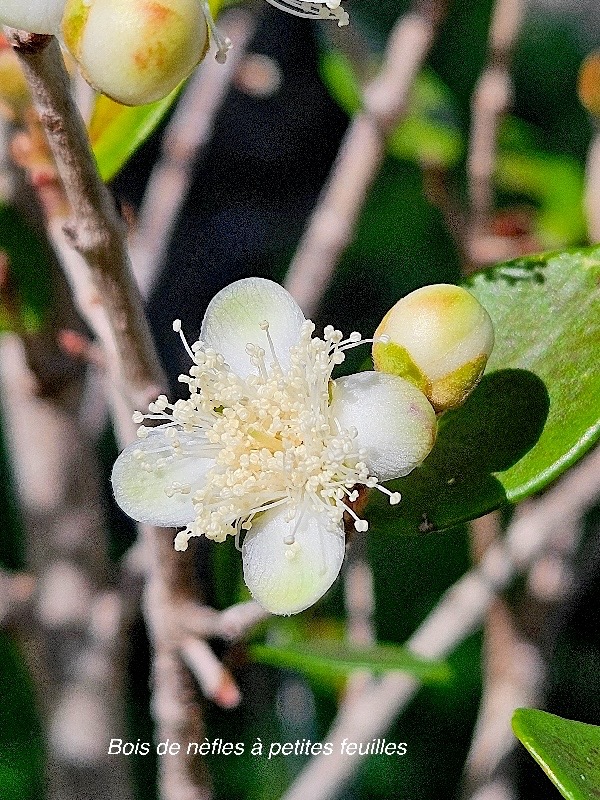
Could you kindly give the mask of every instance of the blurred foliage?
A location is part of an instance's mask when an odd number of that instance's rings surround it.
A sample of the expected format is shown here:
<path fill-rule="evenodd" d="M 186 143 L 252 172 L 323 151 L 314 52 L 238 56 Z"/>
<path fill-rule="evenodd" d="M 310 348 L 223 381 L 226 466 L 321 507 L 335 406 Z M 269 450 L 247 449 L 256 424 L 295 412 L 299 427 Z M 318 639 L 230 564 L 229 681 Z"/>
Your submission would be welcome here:
<path fill-rule="evenodd" d="M 430 661 L 416 656 L 408 649 L 396 646 L 381 644 L 362 648 L 354 647 L 343 641 L 313 639 L 309 642 L 297 643 L 291 642 L 284 645 L 253 645 L 250 649 L 250 654 L 254 660 L 273 666 L 296 670 L 322 683 L 338 685 L 340 676 L 348 675 L 354 670 L 367 670 L 377 675 L 392 670 L 399 670 L 415 677 L 424 683 L 447 683 L 452 676 L 447 664 L 439 661 Z"/>
<path fill-rule="evenodd" d="M 513 729 L 516 735 L 553 783 L 567 800 L 595 800 L 598 796 L 600 784 L 600 727 L 565 719 L 539 710 L 522 708 L 515 711 L 512 722 Z"/>
<path fill-rule="evenodd" d="M 0 267 L 0 332 L 8 330 L 17 330 L 28 333 L 34 333 L 40 330 L 51 301 L 50 273 L 48 263 L 48 255 L 43 243 L 17 210 L 0 202 L 0 255 L 5 254 L 6 264 Z"/>
<path fill-rule="evenodd" d="M 42 732 L 34 701 L 35 693 L 16 641 L 7 633 L 0 633 L 0 696 L 2 700 L 0 707 L 0 797 L 4 800 L 40 800 L 44 792 L 44 773 Z"/>

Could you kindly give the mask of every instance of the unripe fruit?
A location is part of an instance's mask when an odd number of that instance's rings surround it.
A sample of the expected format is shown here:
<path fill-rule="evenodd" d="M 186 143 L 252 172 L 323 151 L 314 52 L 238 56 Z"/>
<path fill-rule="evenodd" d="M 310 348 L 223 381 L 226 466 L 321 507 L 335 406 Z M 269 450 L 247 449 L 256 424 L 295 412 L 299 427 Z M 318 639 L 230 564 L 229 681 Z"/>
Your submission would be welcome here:
<path fill-rule="evenodd" d="M 206 54 L 209 42 L 207 21 L 200 0 L 67 0 L 63 22 L 63 32 L 66 45 L 79 64 L 86 80 L 95 88 L 120 103 L 127 105 L 138 105 L 152 102 L 164 97 L 186 78 Z"/>
<path fill-rule="evenodd" d="M 445 283 L 421 288 L 401 299 L 385 316 L 374 335 L 373 358 L 376 369 L 402 377 L 410 381 L 423 391 L 438 413 L 461 405 L 480 380 L 494 343 L 493 325 L 488 313 L 472 295 L 463 288 Z"/>
<path fill-rule="evenodd" d="M 65 0 L 0 0 L 0 24 L 34 33 L 45 34 L 55 34 L 59 29 L 63 11 L 65 4 Z"/>

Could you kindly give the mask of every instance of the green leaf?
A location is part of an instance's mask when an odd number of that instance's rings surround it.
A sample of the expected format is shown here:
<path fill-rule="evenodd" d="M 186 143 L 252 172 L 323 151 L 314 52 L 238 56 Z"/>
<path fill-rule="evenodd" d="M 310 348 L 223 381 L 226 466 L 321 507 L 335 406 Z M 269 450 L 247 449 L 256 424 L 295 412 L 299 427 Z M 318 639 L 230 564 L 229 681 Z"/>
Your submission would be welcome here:
<path fill-rule="evenodd" d="M 103 95 L 98 95 L 95 104 L 88 131 L 100 175 L 105 182 L 111 180 L 145 140 L 150 136 L 174 103 L 183 85 L 183 83 L 165 98 L 150 104 L 131 107 L 122 105 Z"/>
<path fill-rule="evenodd" d="M 600 796 L 600 727 L 569 720 L 536 709 L 517 709 L 513 715 L 512 726 L 515 734 L 564 797 L 568 800 L 598 800 Z"/>
<path fill-rule="evenodd" d="M 496 343 L 483 380 L 464 406 L 441 417 L 437 444 L 422 466 L 396 484 L 403 497 L 396 529 L 406 533 L 443 529 L 484 514 L 508 502 L 519 501 L 542 489 L 590 449 L 600 433 L 600 371 L 597 367 L 600 348 L 600 247 L 570 252 L 536 255 L 506 263 L 477 274 L 465 284 L 492 316 L 496 334 Z"/>
<path fill-rule="evenodd" d="M 392 670 L 399 670 L 410 674 L 426 683 L 448 683 L 451 677 L 450 669 L 446 663 L 438 661 L 430 661 L 417 657 L 405 648 L 393 645 L 378 645 L 362 649 L 356 648 L 342 641 L 328 640 L 305 643 L 291 643 L 284 646 L 254 645 L 249 649 L 254 660 L 274 666 L 300 671 L 320 681 L 327 682 L 335 681 L 354 670 L 366 670 L 378 674 Z"/>

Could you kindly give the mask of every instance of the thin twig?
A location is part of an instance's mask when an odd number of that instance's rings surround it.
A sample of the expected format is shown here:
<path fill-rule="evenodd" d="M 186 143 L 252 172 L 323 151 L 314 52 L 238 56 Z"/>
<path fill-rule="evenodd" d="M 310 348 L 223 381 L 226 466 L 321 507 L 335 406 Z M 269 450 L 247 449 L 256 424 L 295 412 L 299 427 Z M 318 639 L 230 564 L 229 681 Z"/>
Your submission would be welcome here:
<path fill-rule="evenodd" d="M 366 543 L 364 537 L 355 533 L 353 542 L 347 555 L 347 562 L 344 573 L 344 592 L 347 622 L 346 627 L 346 637 L 352 645 L 360 647 L 367 647 L 376 641 L 373 619 L 375 601 L 372 570 L 366 557 Z M 371 680 L 371 674 L 364 670 L 357 670 L 350 674 L 342 703 L 351 703 L 354 697 L 365 689 L 365 685 Z"/>
<path fill-rule="evenodd" d="M 416 654 L 426 658 L 443 658 L 481 625 L 495 597 L 509 585 L 518 573 L 526 571 L 560 533 L 565 519 L 577 519 L 588 510 L 600 494 L 600 447 L 572 469 L 552 488 L 537 500 L 529 502 L 517 515 L 504 541 L 493 544 L 485 554 L 479 566 L 469 571 L 445 593 L 440 602 L 408 641 L 408 647 Z M 420 683 L 414 678 L 400 673 L 390 673 L 370 686 L 353 704 L 342 708 L 325 739 L 333 744 L 332 755 L 314 757 L 285 794 L 283 800 L 332 800 L 337 797 L 357 769 L 363 756 L 341 754 L 341 743 L 346 739 L 356 742 L 365 742 L 383 734 L 417 691 Z"/>
<path fill-rule="evenodd" d="M 494 208 L 494 195 L 493 180 L 495 169 L 498 131 L 503 117 L 512 103 L 513 87 L 509 69 L 512 53 L 524 13 L 524 0 L 496 0 L 488 41 L 488 60 L 475 88 L 472 103 L 472 117 L 467 168 L 469 178 L 472 221 L 470 256 L 476 264 L 489 263 L 499 258 L 490 229 L 491 218 Z M 506 242 L 499 242 L 498 246 L 504 248 L 499 255 L 505 256 Z"/>
<path fill-rule="evenodd" d="M 600 242 L 600 139 L 599 122 L 595 120 L 596 131 L 590 145 L 587 158 L 584 202 L 587 220 L 588 236 L 592 243 Z"/>
<path fill-rule="evenodd" d="M 413 11 L 400 18 L 390 35 L 383 65 L 378 77 L 364 91 L 364 110 L 356 115 L 345 135 L 330 175 L 317 203 L 288 272 L 286 286 L 308 316 L 313 315 L 329 283 L 341 255 L 352 239 L 355 228 L 371 187 L 385 156 L 386 137 L 401 120 L 406 111 L 409 94 L 415 79 L 430 49 L 446 6 L 445 0 L 417 0 Z"/>
<path fill-rule="evenodd" d="M 464 797 L 476 796 L 499 778 L 497 772 L 502 762 L 515 746 L 515 739 L 511 730 L 510 721 L 515 708 L 524 706 L 529 707 L 541 703 L 543 682 L 545 675 L 545 665 L 538 647 L 517 632 L 512 612 L 503 598 L 497 598 L 490 607 L 485 624 L 484 665 L 485 672 L 484 691 L 470 749 L 465 766 L 464 787 Z"/>
<path fill-rule="evenodd" d="M 178 216 L 189 190 L 195 165 L 200 154 L 212 137 L 215 119 L 221 108 L 236 70 L 245 54 L 246 47 L 253 33 L 255 25 L 254 17 L 241 9 L 235 9 L 220 17 L 219 25 L 235 44 L 224 65 L 209 57 L 192 76 L 163 137 L 161 157 L 151 172 L 130 247 L 135 278 L 143 295 L 147 296 L 151 290 L 167 248 Z"/>
<path fill-rule="evenodd" d="M 17 618 L 31 609 L 31 602 L 36 584 L 35 576 L 21 570 L 13 572 L 0 568 L 0 626 L 10 625 Z"/>
<path fill-rule="evenodd" d="M 38 47 L 31 46 L 34 35 L 7 29 L 7 35 L 18 55 L 68 199 L 72 208 L 73 218 L 66 230 L 74 248 L 83 256 L 90 271 L 91 280 L 97 292 L 97 299 L 106 309 L 108 322 L 118 350 L 124 383 L 130 392 L 133 404 L 143 407 L 160 391 L 164 378 L 152 341 L 139 293 L 133 281 L 124 236 L 124 228 L 108 190 L 99 179 L 84 125 L 71 94 L 70 83 L 63 62 L 58 42 L 52 37 L 38 37 Z"/>

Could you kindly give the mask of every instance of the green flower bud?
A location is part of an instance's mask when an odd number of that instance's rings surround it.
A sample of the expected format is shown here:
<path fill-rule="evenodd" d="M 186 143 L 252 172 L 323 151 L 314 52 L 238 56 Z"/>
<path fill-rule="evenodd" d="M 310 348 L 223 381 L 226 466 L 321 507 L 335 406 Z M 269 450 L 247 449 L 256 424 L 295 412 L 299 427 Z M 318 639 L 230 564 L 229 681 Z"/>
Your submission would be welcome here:
<path fill-rule="evenodd" d="M 493 326 L 489 314 L 473 296 L 463 288 L 446 284 L 438 284 L 421 288 L 404 297 L 385 315 L 375 334 L 373 348 L 373 359 L 377 370 L 400 376 L 410 381 L 424 392 L 438 413 L 461 405 L 476 386 L 483 373 L 494 342 Z"/>
<path fill-rule="evenodd" d="M 65 43 L 78 63 L 86 80 L 95 88 L 120 103 L 127 105 L 138 105 L 153 102 L 169 94 L 182 80 L 186 78 L 206 54 L 209 42 L 208 27 L 203 5 L 197 0 L 67 0 L 62 26 Z"/>

